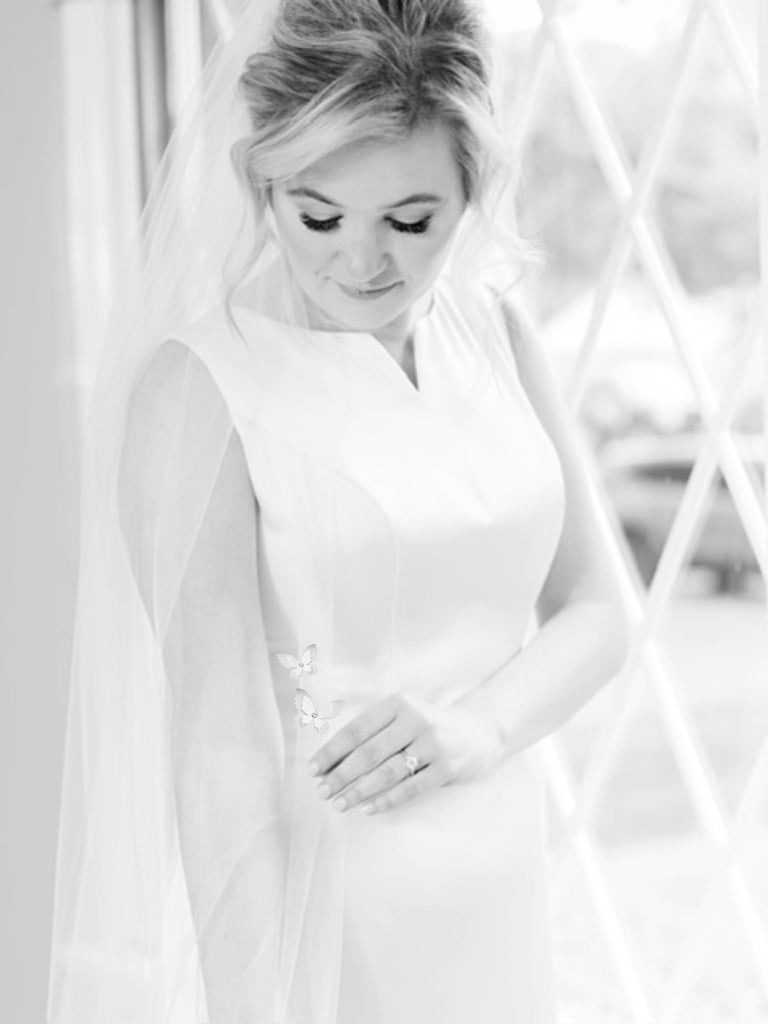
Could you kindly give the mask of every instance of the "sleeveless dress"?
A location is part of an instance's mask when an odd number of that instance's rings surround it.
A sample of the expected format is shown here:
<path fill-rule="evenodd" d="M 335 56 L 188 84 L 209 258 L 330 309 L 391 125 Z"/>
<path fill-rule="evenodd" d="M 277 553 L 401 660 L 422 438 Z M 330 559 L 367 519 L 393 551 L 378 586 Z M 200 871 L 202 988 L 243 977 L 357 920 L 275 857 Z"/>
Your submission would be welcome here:
<path fill-rule="evenodd" d="M 356 810 L 341 814 L 317 796 L 305 770 L 308 757 L 354 714 L 396 690 L 447 705 L 494 674 L 525 643 L 537 598 L 557 548 L 564 515 L 564 487 L 558 458 L 520 383 L 502 317 L 490 299 L 437 281 L 431 307 L 415 324 L 414 355 L 418 387 L 371 333 L 303 330 L 239 306 L 233 309 L 242 338 L 231 332 L 220 308 L 184 330 L 180 338 L 204 361 L 222 394 L 242 442 L 258 507 L 259 582 L 266 640 L 271 656 L 318 644 L 318 677 L 305 677 L 317 705 L 339 698 L 348 706 L 323 737 L 295 724 L 292 681 L 274 658 L 273 681 L 294 773 L 297 864 L 305 856 L 303 901 L 287 888 L 285 911 L 296 972 L 315 972 L 304 980 L 315 995 L 277 1019 L 288 1024 L 555 1024 L 555 993 L 550 952 L 544 785 L 535 747 L 508 758 L 481 779 L 439 788 L 400 808 L 368 817 Z"/>

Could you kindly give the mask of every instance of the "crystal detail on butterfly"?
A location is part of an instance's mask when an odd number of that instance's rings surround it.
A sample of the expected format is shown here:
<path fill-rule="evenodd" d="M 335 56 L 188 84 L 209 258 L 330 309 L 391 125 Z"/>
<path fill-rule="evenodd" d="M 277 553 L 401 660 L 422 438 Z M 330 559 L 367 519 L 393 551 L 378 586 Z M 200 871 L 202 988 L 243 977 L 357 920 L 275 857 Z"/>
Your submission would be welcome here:
<path fill-rule="evenodd" d="M 318 706 L 309 692 L 298 684 L 292 700 L 297 713 L 294 717 L 295 724 L 300 726 L 311 725 L 317 733 L 324 734 L 329 728 L 328 722 L 337 717 L 347 705 L 345 701 L 336 699 L 323 706 Z M 276 653 L 279 662 L 289 673 L 292 679 L 297 682 L 305 675 L 317 675 L 317 644 L 310 644 L 299 657 L 284 653 Z"/>
<path fill-rule="evenodd" d="M 322 707 L 317 707 L 309 693 L 305 689 L 297 688 L 294 695 L 294 705 L 298 712 L 294 719 L 296 724 L 302 726 L 311 724 L 318 733 L 325 733 L 328 729 L 328 722 L 339 715 L 345 706 L 345 702 L 338 699 L 332 701 Z"/>
<path fill-rule="evenodd" d="M 280 664 L 288 670 L 292 678 L 297 681 L 306 673 L 317 674 L 317 644 L 309 644 L 300 657 L 296 657 L 290 654 L 282 653 L 277 653 L 276 656 Z"/>

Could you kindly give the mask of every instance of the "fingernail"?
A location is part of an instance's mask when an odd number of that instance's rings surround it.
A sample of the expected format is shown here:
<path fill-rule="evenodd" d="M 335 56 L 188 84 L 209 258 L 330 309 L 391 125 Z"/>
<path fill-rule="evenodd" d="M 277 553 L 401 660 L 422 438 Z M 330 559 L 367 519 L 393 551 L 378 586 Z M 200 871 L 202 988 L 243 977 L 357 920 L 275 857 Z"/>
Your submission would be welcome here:
<path fill-rule="evenodd" d="M 318 795 L 323 799 L 327 798 L 331 793 L 331 787 L 327 783 L 323 782 L 319 786 L 317 790 Z"/>
<path fill-rule="evenodd" d="M 360 805 L 361 812 L 367 815 L 372 813 L 374 809 L 373 803 L 367 802 Z"/>
<path fill-rule="evenodd" d="M 310 761 L 308 764 L 309 775 L 313 777 L 319 775 L 319 764 L 314 761 Z"/>
<path fill-rule="evenodd" d="M 344 811 L 347 807 L 347 801 L 343 798 L 339 798 L 334 801 L 334 807 L 340 811 Z"/>

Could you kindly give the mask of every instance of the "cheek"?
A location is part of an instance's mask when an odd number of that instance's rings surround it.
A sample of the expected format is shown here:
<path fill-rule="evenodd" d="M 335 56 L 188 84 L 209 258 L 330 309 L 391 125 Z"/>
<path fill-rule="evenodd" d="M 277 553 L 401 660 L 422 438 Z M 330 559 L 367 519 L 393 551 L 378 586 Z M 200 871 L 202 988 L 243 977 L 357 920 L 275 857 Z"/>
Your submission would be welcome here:
<path fill-rule="evenodd" d="M 328 260 L 329 245 L 328 241 L 321 233 L 308 231 L 301 223 L 293 223 L 282 228 L 281 233 L 281 239 L 284 250 L 295 267 L 310 271 L 322 268 Z"/>
<path fill-rule="evenodd" d="M 435 266 L 443 261 L 449 239 L 442 236 L 431 239 L 421 239 L 407 240 L 398 246 L 397 260 L 399 267 L 412 277 L 417 278 L 428 275 L 434 270 Z"/>

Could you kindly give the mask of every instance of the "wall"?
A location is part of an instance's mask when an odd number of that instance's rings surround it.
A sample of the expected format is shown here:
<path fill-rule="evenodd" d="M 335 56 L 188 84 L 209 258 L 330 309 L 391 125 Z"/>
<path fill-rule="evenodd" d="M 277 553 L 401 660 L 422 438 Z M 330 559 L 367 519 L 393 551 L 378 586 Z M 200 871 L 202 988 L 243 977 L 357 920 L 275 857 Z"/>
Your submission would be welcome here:
<path fill-rule="evenodd" d="M 69 354 L 71 349 L 65 255 L 65 165 L 57 7 L 49 0 L 4 0 L 0 6 L 0 442 L 0 898 L 0 996 L 3 1020 L 19 1024 L 40 1024 L 45 1018 L 53 879 L 75 572 L 77 487 L 76 424 Z"/>

